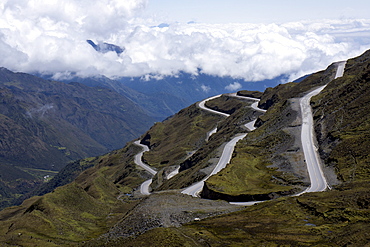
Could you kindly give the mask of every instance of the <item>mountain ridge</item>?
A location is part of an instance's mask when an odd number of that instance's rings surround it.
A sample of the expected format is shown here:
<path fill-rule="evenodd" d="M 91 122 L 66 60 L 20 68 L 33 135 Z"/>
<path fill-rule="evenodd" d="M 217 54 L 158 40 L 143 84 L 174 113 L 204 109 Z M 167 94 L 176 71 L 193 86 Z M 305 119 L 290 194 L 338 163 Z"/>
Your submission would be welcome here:
<path fill-rule="evenodd" d="M 58 80 L 68 83 L 71 82 L 79 82 L 86 85 L 94 87 L 103 87 L 111 89 L 130 99 L 145 110 L 147 114 L 159 121 L 161 121 L 193 103 L 213 95 L 230 92 L 227 88 L 231 85 L 239 89 L 262 90 L 266 87 L 275 86 L 288 78 L 285 74 L 275 78 L 257 82 L 249 82 L 239 78 L 225 77 L 221 77 L 204 74 L 199 71 L 198 75 L 189 74 L 184 72 L 179 72 L 178 74 L 169 76 L 147 75 L 140 77 L 125 77 L 110 79 L 104 76 L 80 77 L 73 73 L 67 76 L 58 77 Z M 38 74 L 36 75 L 46 79 L 53 79 L 54 75 L 46 75 Z"/>
<path fill-rule="evenodd" d="M 194 104 L 155 126 L 140 137 L 153 149 L 144 155 L 145 161 L 160 170 L 153 179 L 154 194 L 148 197 L 140 195 L 138 188 L 140 184 L 152 176 L 134 164 L 134 157 L 141 149 L 130 142 L 126 147 L 98 157 L 92 160 L 92 167 L 82 172 L 73 182 L 58 188 L 52 193 L 26 200 L 21 206 L 0 211 L 0 240 L 12 244 L 26 244 L 46 243 L 50 246 L 83 244 L 87 246 L 142 246 L 149 243 L 153 246 L 178 245 L 220 246 L 225 245 L 298 245 L 304 246 L 317 245 L 339 246 L 347 245 L 362 246 L 368 242 L 370 201 L 368 167 L 368 151 L 364 148 L 367 144 L 368 119 L 357 117 L 353 124 L 348 120 L 368 112 L 369 105 L 350 100 L 360 95 L 363 102 L 368 102 L 369 51 L 360 57 L 349 60 L 343 77 L 333 80 L 335 74 L 334 67 L 329 66 L 327 70 L 313 74 L 299 83 L 289 83 L 266 90 L 261 96 L 260 105 L 268 109 L 264 115 L 257 114 L 250 106 L 251 102 L 238 100 L 226 95 L 209 102 L 210 106 L 231 113 L 230 117 L 224 118 L 200 111 Z M 246 176 L 253 177 L 262 174 L 258 182 L 251 181 L 247 186 L 254 186 L 255 190 L 266 191 L 271 189 L 260 182 L 270 185 L 281 185 L 303 188 L 307 186 L 299 167 L 305 165 L 299 154 L 300 149 L 293 135 L 301 126 L 297 111 L 297 100 L 309 90 L 330 82 L 321 94 L 313 98 L 314 119 L 316 126 L 322 158 L 328 161 L 326 169 L 334 169 L 334 174 L 339 174 L 340 183 L 336 184 L 332 181 L 332 191 L 305 194 L 298 197 L 282 197 L 250 207 L 221 204 L 216 201 L 193 198 L 178 193 L 179 189 L 201 179 L 209 173 L 215 160 L 219 155 L 219 148 L 234 135 L 246 130 L 239 126 L 257 117 L 257 129 L 249 133 L 236 147 L 234 157 L 228 166 L 207 183 L 217 190 L 226 190 L 230 195 L 230 182 L 239 182 Z M 182 171 L 170 179 L 166 176 L 176 166 L 183 166 Z M 198 134 L 186 139 L 185 132 L 188 128 Z M 215 127 L 219 130 L 207 140 L 207 133 Z M 347 116 L 339 114 L 335 107 L 346 109 Z M 169 152 L 167 147 L 172 145 L 177 152 Z M 343 152 L 343 144 L 347 147 L 348 152 Z M 184 124 L 175 129 L 176 123 Z M 252 92 L 239 92 L 245 94 L 256 94 Z M 362 148 L 356 145 L 360 139 Z M 219 215 L 233 210 L 231 214 Z"/>

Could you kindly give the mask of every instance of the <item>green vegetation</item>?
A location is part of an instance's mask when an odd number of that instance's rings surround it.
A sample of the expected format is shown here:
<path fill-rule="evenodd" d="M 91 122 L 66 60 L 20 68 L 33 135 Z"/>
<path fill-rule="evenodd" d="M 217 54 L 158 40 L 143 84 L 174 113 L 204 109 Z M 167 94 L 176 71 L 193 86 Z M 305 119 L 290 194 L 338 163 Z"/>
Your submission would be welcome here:
<path fill-rule="evenodd" d="M 175 247 L 180 243 L 196 246 L 367 246 L 370 240 L 370 193 L 368 189 L 370 185 L 369 172 L 370 157 L 369 152 L 369 83 L 370 79 L 369 72 L 370 52 L 366 52 L 363 56 L 348 61 L 344 77 L 332 81 L 321 94 L 313 98 L 314 119 L 316 123 L 316 130 L 321 154 L 326 166 L 334 167 L 338 176 L 344 183 L 334 186 L 331 191 L 305 194 L 298 197 L 282 197 L 276 200 L 268 201 L 225 216 L 221 216 L 200 221 L 179 228 L 155 229 L 130 241 L 130 246 L 138 246 L 142 243 L 152 238 L 151 246 L 160 246 L 160 241 L 168 236 L 173 239 Z M 267 90 L 261 105 L 270 106 L 266 114 L 260 117 L 258 129 L 248 135 L 248 138 L 237 146 L 236 153 L 231 165 L 219 174 L 211 178 L 207 184 L 232 192 L 235 188 L 224 186 L 236 182 L 241 187 L 245 185 L 241 182 L 245 181 L 236 170 L 242 170 L 246 166 L 255 165 L 257 149 L 263 156 L 257 163 L 264 161 L 284 152 L 282 148 L 287 141 L 292 140 L 279 125 L 274 130 L 273 126 L 280 123 L 284 123 L 287 113 L 288 105 L 292 104 L 294 100 L 287 100 L 291 92 L 306 92 L 305 85 L 302 89 L 299 84 L 292 83 Z M 325 83 L 329 77 L 333 77 L 333 72 L 321 72 L 309 77 L 302 83 L 315 82 Z M 284 125 L 292 128 L 294 122 L 286 121 Z M 229 177 L 227 183 L 222 183 L 221 178 Z"/>
<path fill-rule="evenodd" d="M 276 200 L 264 202 L 251 207 L 247 206 L 245 210 L 192 223 L 179 228 L 158 228 L 136 238 L 122 242 L 134 247 L 150 242 L 151 246 L 161 246 L 161 242 L 168 237 L 173 241 L 174 246 L 188 246 L 308 246 L 366 246 L 370 240 L 369 232 L 370 228 L 370 200 L 369 183 L 354 183 L 337 187 L 336 190 L 323 193 L 312 193 L 303 195 L 299 197 L 283 197 Z"/>
<path fill-rule="evenodd" d="M 300 172 L 305 164 L 298 158 L 303 156 L 300 150 L 300 143 L 296 141 L 297 137 L 300 133 L 300 126 L 297 121 L 300 111 L 296 101 L 288 99 L 299 96 L 316 86 L 322 85 L 333 79 L 336 69 L 334 65 L 325 70 L 312 75 L 300 83 L 289 83 L 280 85 L 274 88 L 268 88 L 262 95 L 255 92 L 244 91 L 237 94 L 249 96 L 259 96 L 261 99 L 260 106 L 269 109 L 266 113 L 258 117 L 257 124 L 259 127 L 236 145 L 233 158 L 230 165 L 206 181 L 206 190 L 202 194 L 208 198 L 226 198 L 234 201 L 253 200 L 256 198 L 263 198 L 268 199 L 283 195 L 295 193 L 300 190 L 303 190 L 306 185 L 307 175 Z"/>
<path fill-rule="evenodd" d="M 254 156 L 252 153 L 256 153 L 257 150 L 252 151 L 250 146 L 239 148 L 238 152 L 230 165 L 229 165 L 219 173 L 213 176 L 206 182 L 208 189 L 232 196 L 269 194 L 275 192 L 279 193 L 288 191 L 293 188 L 290 186 L 284 186 L 273 180 L 274 175 L 278 176 L 282 173 L 273 168 L 268 168 L 269 164 L 261 160 L 261 155 Z"/>
<path fill-rule="evenodd" d="M 346 68 L 344 76 L 335 80 L 328 85 L 321 94 L 313 98 L 313 108 L 315 113 L 316 127 L 315 127 L 320 145 L 320 153 L 326 164 L 335 168 L 338 176 L 343 181 L 353 181 L 370 180 L 370 157 L 369 153 L 370 141 L 370 96 L 368 92 L 370 91 L 370 73 L 369 69 L 370 63 L 370 52 L 367 52 L 360 57 L 352 59 L 347 62 Z"/>
<path fill-rule="evenodd" d="M 291 82 L 285 84 L 281 84 L 273 88 L 267 88 L 261 97 L 260 107 L 264 109 L 268 109 L 269 108 L 276 103 L 286 101 L 287 99 L 294 98 L 302 97 L 306 93 L 316 87 L 322 86 L 328 83 L 334 79 L 336 72 L 336 65 L 330 65 L 326 70 L 315 73 L 306 78 L 302 81 L 298 83 Z"/>
<path fill-rule="evenodd" d="M 55 171 L 49 170 L 38 169 L 28 168 L 20 167 L 16 167 L 30 174 L 36 178 L 44 181 L 45 183 L 45 176 L 49 176 L 47 177 L 51 179 L 59 172 Z"/>
<path fill-rule="evenodd" d="M 242 108 L 246 107 L 255 102 L 256 101 L 251 100 L 243 99 L 232 97 L 226 96 L 228 95 L 224 95 L 222 96 L 217 98 L 210 101 L 207 101 L 205 105 L 209 108 L 218 111 L 223 112 L 228 114 L 232 114 L 238 110 Z"/>
<path fill-rule="evenodd" d="M 263 94 L 263 92 L 257 91 L 252 91 L 244 90 L 240 90 L 242 91 L 238 91 L 237 94 L 238 95 L 248 97 L 256 98 L 260 99 Z"/>
<path fill-rule="evenodd" d="M 73 182 L 58 188 L 42 197 L 33 197 L 27 200 L 20 206 L 8 208 L 0 212 L 0 242 L 5 243 L 32 245 L 43 243 L 50 246 L 59 245 L 70 245 L 99 236 L 105 232 L 129 210 L 137 204 L 140 200 L 131 200 L 129 194 L 145 179 L 135 167 L 132 156 L 140 150 L 132 144 L 123 149 L 118 150 L 97 158 L 91 158 L 77 162 L 69 168 L 86 165 L 92 168 L 83 171 Z"/>
<path fill-rule="evenodd" d="M 223 117 L 203 111 L 194 105 L 192 105 L 176 114 L 172 117 L 165 121 L 160 123 L 156 123 L 145 135 L 142 141 L 150 146 L 150 151 L 144 153 L 144 160 L 149 164 L 158 168 L 171 165 L 178 165 L 185 160 L 190 153 L 198 148 L 205 143 L 206 133 L 215 127 L 215 126 Z"/>
<path fill-rule="evenodd" d="M 298 184 L 301 179 L 299 175 L 292 173 L 290 169 L 287 174 L 287 161 L 280 163 L 276 162 L 277 157 L 283 157 L 287 152 L 291 155 L 300 155 L 296 152 L 289 152 L 289 150 L 294 150 L 296 144 L 294 135 L 284 129 L 294 122 L 298 113 L 292 110 L 290 105 L 287 101 L 285 104 L 280 103 L 276 103 L 266 114 L 259 117 L 261 119 L 265 119 L 264 124 L 254 131 L 248 134 L 245 140 L 241 140 L 235 147 L 234 156 L 230 164 L 218 174 L 211 177 L 206 183 L 208 189 L 214 192 L 235 196 L 252 195 L 264 195 L 268 198 L 268 194 L 274 193 L 278 195 L 296 192 L 300 187 L 293 187 L 292 184 Z M 289 117 L 279 117 L 288 115 L 289 112 Z M 291 167 L 296 164 L 290 164 Z M 242 200 L 236 198 L 233 200 Z"/>
<path fill-rule="evenodd" d="M 136 190 L 142 182 L 151 177 L 147 172 L 137 168 L 133 161 L 140 148 L 129 143 L 125 148 L 94 158 L 85 159 L 70 163 L 65 170 L 46 183 L 53 192 L 26 200 L 21 206 L 8 208 L 0 212 L 0 242 L 6 246 L 71 246 L 75 245 L 96 246 L 164 246 L 366 246 L 370 241 L 370 187 L 369 168 L 370 127 L 369 107 L 370 51 L 362 56 L 348 61 L 344 77 L 333 80 L 336 65 L 308 77 L 300 83 L 289 83 L 266 90 L 261 96 L 261 105 L 269 110 L 263 115 L 249 107 L 250 102 L 225 96 L 206 103 L 210 107 L 232 114 L 227 118 L 199 110 L 195 105 L 185 109 L 162 123 L 158 123 L 143 136 L 143 142 L 151 146 L 151 151 L 145 154 L 146 161 L 162 169 L 154 179 L 155 190 L 179 189 L 203 178 L 211 169 L 219 155 L 218 148 L 237 134 L 248 131 L 242 125 L 256 118 L 258 128 L 237 144 L 231 164 L 206 182 L 206 192 L 213 198 L 277 198 L 250 207 L 230 209 L 230 205 L 224 201 L 197 199 L 172 191 L 155 193 L 147 198 L 137 194 Z M 325 192 L 304 194 L 298 197 L 280 195 L 291 194 L 308 187 L 308 179 L 300 148 L 300 140 L 297 136 L 300 132 L 299 101 L 294 97 L 299 97 L 309 90 L 332 81 L 312 102 L 320 155 L 325 162 L 325 169 L 333 168 L 341 182 Z M 2 179 L 8 183 L 0 183 L 1 196 L 6 197 L 13 192 L 8 185 L 17 168 L 10 165 L 5 166 L 12 173 L 0 173 Z M 180 165 L 182 171 L 170 180 L 164 179 L 169 166 Z M 217 125 L 218 131 L 206 141 L 206 133 Z M 0 116 L 5 123 L 9 118 Z M 196 150 L 190 157 L 188 152 Z M 30 175 L 24 171 L 25 178 Z"/>
<path fill-rule="evenodd" d="M 220 120 L 217 122 L 213 120 L 208 127 L 209 131 L 217 125 L 218 131 L 209 138 L 208 142 L 205 141 L 206 137 L 204 130 L 199 133 L 204 133 L 197 136 L 199 143 L 203 143 L 202 148 L 197 148 L 196 152 L 186 159 L 180 164 L 180 169 L 182 172 L 172 179 L 163 182 L 156 190 L 162 190 L 182 188 L 186 187 L 197 181 L 199 181 L 208 174 L 202 170 L 214 165 L 215 160 L 213 159 L 219 155 L 219 148 L 226 142 L 232 139 L 232 137 L 239 133 L 248 131 L 247 129 L 242 127 L 242 125 L 248 122 L 253 118 L 261 114 L 261 113 L 253 111 L 250 105 L 250 101 L 239 100 L 234 97 L 224 96 L 207 102 L 207 105 L 218 105 L 218 109 L 225 112 L 231 109 L 236 109 L 232 115 L 227 118 L 209 112 L 197 110 L 201 113 L 214 119 L 215 117 Z M 167 153 L 162 153 L 162 158 L 166 157 Z M 161 174 L 158 174 L 159 181 Z M 179 143 L 181 144 L 182 136 Z M 187 124 L 184 128 L 188 128 Z"/>
<path fill-rule="evenodd" d="M 61 82 L 45 80 L 38 77 L 22 73 L 14 73 L 4 68 L 0 68 L 0 162 L 1 166 L 0 177 L 0 185 L 4 192 L 0 199 L 0 209 L 18 202 L 17 198 L 25 196 L 44 182 L 43 173 L 33 169 L 59 171 L 70 162 L 84 158 L 103 154 L 109 151 L 123 147 L 125 143 L 135 138 L 140 134 L 147 130 L 154 120 L 145 114 L 142 109 L 127 98 L 114 91 L 106 89 L 99 90 L 77 83 L 66 84 Z M 7 174 L 19 174 L 9 181 Z"/>

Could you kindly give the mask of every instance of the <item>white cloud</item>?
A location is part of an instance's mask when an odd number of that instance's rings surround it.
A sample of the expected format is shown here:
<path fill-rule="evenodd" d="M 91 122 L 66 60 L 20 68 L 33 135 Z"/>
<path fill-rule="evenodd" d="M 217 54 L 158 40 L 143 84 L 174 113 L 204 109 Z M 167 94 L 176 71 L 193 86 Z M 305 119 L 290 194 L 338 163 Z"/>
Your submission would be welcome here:
<path fill-rule="evenodd" d="M 231 91 L 236 91 L 242 88 L 242 85 L 240 83 L 236 82 L 232 83 L 229 84 L 229 85 L 225 87 L 226 90 Z"/>
<path fill-rule="evenodd" d="M 292 79 L 308 73 L 323 69 L 333 62 L 359 55 L 370 47 L 370 20 L 323 20 L 315 22 L 296 22 L 281 24 L 232 24 L 170 23 L 168 27 L 160 28 L 137 14 L 147 5 L 147 0 L 8 0 L 0 5 L 0 66 L 19 71 L 30 72 L 55 73 L 59 76 L 67 76 L 72 71 L 81 76 L 100 74 L 110 77 L 129 76 L 139 76 L 145 78 L 156 76 L 160 78 L 164 75 L 173 75 L 181 71 L 196 75 L 200 71 L 211 75 L 228 76 L 253 81 L 273 78 L 282 74 L 290 74 Z M 124 52 L 118 55 L 114 52 L 98 53 L 86 42 L 87 39 L 115 44 L 125 48 Z"/>
<path fill-rule="evenodd" d="M 211 89 L 211 87 L 205 85 L 201 85 L 201 88 L 203 92 L 208 93 Z"/>

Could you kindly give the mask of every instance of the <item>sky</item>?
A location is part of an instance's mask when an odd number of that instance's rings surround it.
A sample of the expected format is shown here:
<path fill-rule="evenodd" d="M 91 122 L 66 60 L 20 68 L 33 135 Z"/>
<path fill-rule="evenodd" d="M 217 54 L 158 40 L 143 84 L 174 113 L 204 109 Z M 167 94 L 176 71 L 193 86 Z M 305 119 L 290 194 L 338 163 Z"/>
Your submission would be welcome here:
<path fill-rule="evenodd" d="M 358 19 L 369 18 L 370 1 L 364 0 L 357 0 L 353 1 L 343 0 L 313 0 L 309 1 L 285 0 L 268 0 L 260 1 L 238 0 L 155 0 L 149 2 L 147 11 L 159 16 L 162 16 L 169 20 L 183 22 L 193 21 L 211 23 L 228 23 L 232 22 L 243 23 L 276 23 L 280 24 L 286 22 L 306 20 L 335 19 L 341 19 L 356 18 Z"/>
<path fill-rule="evenodd" d="M 183 72 L 194 74 L 203 73 L 219 76 L 229 76 L 250 81 L 259 81 L 276 77 L 283 74 L 288 76 L 292 80 L 309 73 L 324 69 L 333 62 L 344 60 L 359 55 L 370 48 L 370 14 L 365 12 L 370 9 L 370 2 L 357 0 L 347 1 L 340 0 L 302 1 L 282 0 L 278 1 L 214 0 L 31 0 L 1 0 L 0 5 L 0 66 L 15 71 L 50 74 L 56 79 L 65 79 L 74 74 L 82 77 L 104 75 L 111 78 L 124 77 L 161 78 Z M 97 44 L 105 42 L 117 45 L 125 50 L 119 54 L 114 52 L 98 53 L 85 40 L 92 40 Z"/>

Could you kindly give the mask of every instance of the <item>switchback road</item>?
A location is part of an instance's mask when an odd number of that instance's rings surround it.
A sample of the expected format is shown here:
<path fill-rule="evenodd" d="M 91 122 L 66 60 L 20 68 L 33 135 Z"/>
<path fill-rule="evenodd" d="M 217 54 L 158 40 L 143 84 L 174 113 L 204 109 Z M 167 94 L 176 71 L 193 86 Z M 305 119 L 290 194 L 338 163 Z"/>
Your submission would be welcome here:
<path fill-rule="evenodd" d="M 300 99 L 300 104 L 302 116 L 302 122 L 301 139 L 305 160 L 310 178 L 311 186 L 304 191 L 294 196 L 298 196 L 308 192 L 319 192 L 327 189 L 327 183 L 321 167 L 320 160 L 315 143 L 315 139 L 313 127 L 312 109 L 311 111 L 310 101 L 312 97 L 320 93 L 325 87 L 325 85 L 310 92 Z M 240 134 L 227 143 L 224 148 L 221 156 L 215 168 L 207 177 L 182 191 L 181 193 L 191 195 L 197 198 L 202 189 L 205 181 L 211 176 L 218 173 L 222 169 L 230 162 L 234 148 L 237 142 L 245 137 L 248 134 Z M 149 150 L 147 146 L 140 144 L 140 141 L 136 141 L 135 144 L 141 146 L 144 150 L 135 156 L 135 162 L 153 175 L 157 172 L 141 161 L 142 153 Z M 204 104 L 208 101 L 219 97 L 222 95 L 218 95 L 206 99 L 200 102 L 198 105 L 201 109 L 227 117 L 231 115 L 207 108 Z M 229 94 L 232 96 L 256 101 L 250 106 L 257 111 L 265 112 L 265 110 L 258 108 L 259 99 L 247 97 L 239 96 L 235 94 Z M 141 186 L 141 193 L 145 195 L 149 195 L 149 187 L 152 181 L 151 179 L 144 182 Z M 338 65 L 335 79 L 343 75 L 346 62 L 339 62 Z M 232 202 L 232 204 L 241 205 L 253 205 L 262 201 L 253 201 L 251 202 Z M 256 120 L 246 124 L 245 126 L 252 131 L 255 129 L 254 125 Z M 207 138 L 213 133 L 214 133 L 218 130 L 215 129 L 209 133 Z"/>
<path fill-rule="evenodd" d="M 133 143 L 138 146 L 143 148 L 143 151 L 139 152 L 136 156 L 135 154 L 134 160 L 135 164 L 136 164 L 144 169 L 153 175 L 155 175 L 157 172 L 149 166 L 143 162 L 142 161 L 142 157 L 144 152 L 149 151 L 149 147 L 140 143 L 140 140 L 136 141 Z M 150 184 L 152 183 L 152 179 L 150 179 L 141 184 L 140 189 L 141 194 L 145 195 L 149 195 L 150 194 L 149 189 Z"/>
<path fill-rule="evenodd" d="M 194 197 L 198 197 L 204 185 L 204 182 L 211 176 L 218 173 L 221 170 L 226 167 L 226 165 L 230 162 L 236 143 L 240 140 L 244 138 L 248 134 L 240 134 L 227 143 L 226 144 L 222 152 L 222 154 L 216 166 L 211 173 L 205 178 L 199 182 L 196 183 L 182 191 L 181 193 L 190 195 Z M 220 112 L 210 109 L 205 106 L 205 102 L 219 97 L 222 95 L 217 95 L 206 99 L 200 102 L 198 106 L 202 109 L 213 113 L 222 115 L 227 117 L 231 115 L 224 113 Z M 231 94 L 231 96 L 242 98 L 245 98 L 256 101 L 256 102 L 252 104 L 252 108 L 259 111 L 266 111 L 257 107 L 259 99 L 252 98 L 240 96 L 238 96 L 235 94 Z M 254 120 L 244 125 L 251 130 L 251 131 L 255 129 L 254 124 L 256 120 Z"/>

